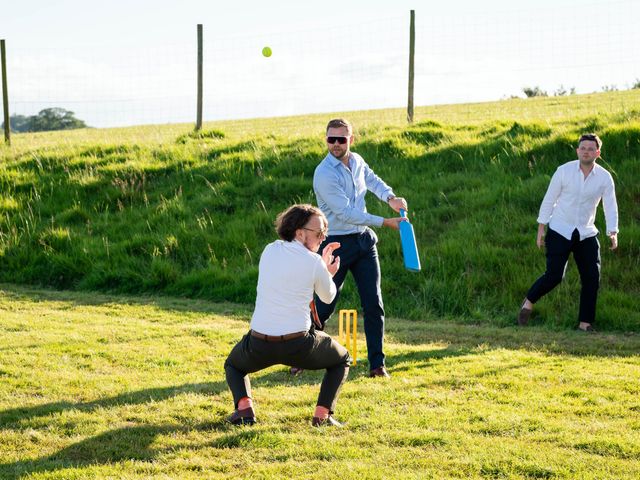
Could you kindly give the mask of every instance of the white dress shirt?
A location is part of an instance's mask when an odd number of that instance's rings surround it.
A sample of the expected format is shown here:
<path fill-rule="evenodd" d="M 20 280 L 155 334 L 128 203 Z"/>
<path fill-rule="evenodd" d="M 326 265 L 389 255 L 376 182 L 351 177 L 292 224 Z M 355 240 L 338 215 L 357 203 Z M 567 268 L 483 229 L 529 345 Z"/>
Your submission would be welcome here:
<path fill-rule="evenodd" d="M 251 322 L 251 330 L 268 335 L 282 335 L 309 330 L 311 325 L 309 304 L 313 298 L 314 290 L 323 303 L 331 303 L 336 295 L 336 287 L 322 257 L 306 248 L 303 244 L 296 240 L 290 242 L 277 240 L 265 247 L 260 260 L 256 303 Z"/>
<path fill-rule="evenodd" d="M 598 231 L 594 224 L 597 206 L 602 198 L 606 223 L 607 233 L 618 233 L 618 212 L 613 179 L 609 172 L 596 163 L 586 179 L 580 167 L 580 160 L 575 160 L 558 167 L 552 178 L 541 205 L 537 223 L 546 224 L 552 229 L 567 239 L 571 239 L 573 231 L 577 228 L 580 234 L 580 240 L 598 235 Z"/>

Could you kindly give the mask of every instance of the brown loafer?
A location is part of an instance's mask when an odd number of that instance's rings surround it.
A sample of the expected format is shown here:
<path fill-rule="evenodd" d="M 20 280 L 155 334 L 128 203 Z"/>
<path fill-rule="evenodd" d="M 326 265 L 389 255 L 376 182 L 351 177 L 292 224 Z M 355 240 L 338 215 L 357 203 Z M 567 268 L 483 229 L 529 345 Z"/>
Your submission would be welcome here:
<path fill-rule="evenodd" d="M 247 408 L 242 410 L 236 410 L 227 418 L 227 422 L 228 422 L 234 425 L 253 425 L 256 423 L 256 419 L 255 414 L 252 408 Z"/>
<path fill-rule="evenodd" d="M 518 326 L 525 326 L 527 325 L 531 315 L 533 309 L 529 309 L 522 307 L 518 315 L 517 322 Z"/>
<path fill-rule="evenodd" d="M 321 427 L 325 426 L 330 427 L 343 427 L 343 424 L 342 424 L 336 420 L 330 415 L 327 419 L 316 417 L 314 416 L 312 419 L 312 426 L 317 427 Z"/>
<path fill-rule="evenodd" d="M 380 366 L 380 367 L 370 370 L 369 375 L 369 377 L 380 377 L 389 378 L 390 376 L 385 367 L 386 366 Z"/>

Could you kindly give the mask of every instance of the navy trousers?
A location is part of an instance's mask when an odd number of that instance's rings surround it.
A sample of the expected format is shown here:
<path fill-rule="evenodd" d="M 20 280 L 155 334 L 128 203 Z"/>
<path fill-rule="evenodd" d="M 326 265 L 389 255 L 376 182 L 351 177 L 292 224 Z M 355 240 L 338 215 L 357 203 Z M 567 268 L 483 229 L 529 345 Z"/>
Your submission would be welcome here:
<path fill-rule="evenodd" d="M 564 277 L 570 253 L 573 253 L 581 280 L 580 304 L 578 317 L 580 321 L 594 325 L 598 290 L 600 279 L 600 247 L 597 237 L 591 237 L 580 241 L 580 236 L 577 228 L 573 231 L 571 241 L 551 229 L 548 229 L 545 242 L 546 246 L 546 261 L 547 265 L 545 273 L 534 283 L 527 294 L 527 298 L 535 304 L 539 299 L 558 285 Z"/>
<path fill-rule="evenodd" d="M 315 298 L 319 319 L 323 325 L 333 313 L 337 304 L 344 281 L 348 272 L 352 273 L 359 293 L 364 319 L 364 327 L 368 353 L 369 369 L 375 369 L 385 364 L 385 356 L 383 352 L 384 330 L 384 309 L 381 288 L 381 275 L 377 247 L 377 237 L 374 231 L 368 228 L 364 232 L 346 235 L 330 235 L 323 243 L 320 248 L 320 253 L 325 245 L 332 242 L 337 242 L 341 244 L 340 248 L 334 251 L 334 255 L 340 257 L 340 268 L 333 279 L 338 291 L 337 295 L 331 304 L 324 304 L 319 298 Z"/>

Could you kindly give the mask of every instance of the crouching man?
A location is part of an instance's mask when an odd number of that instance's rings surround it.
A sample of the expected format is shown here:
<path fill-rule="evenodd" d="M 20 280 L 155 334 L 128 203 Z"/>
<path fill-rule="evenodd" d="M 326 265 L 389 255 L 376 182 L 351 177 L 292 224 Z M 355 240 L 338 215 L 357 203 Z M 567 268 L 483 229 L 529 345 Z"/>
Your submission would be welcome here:
<path fill-rule="evenodd" d="M 328 222 L 321 210 L 310 205 L 294 205 L 277 215 L 276 230 L 280 238 L 265 247 L 260 260 L 256 302 L 249 331 L 232 350 L 225 363 L 226 380 L 234 398 L 235 410 L 227 420 L 236 425 L 256 423 L 248 374 L 279 364 L 313 370 L 326 368 L 311 425 L 342 426 L 333 417 L 338 394 L 348 374 L 351 359 L 347 349 L 323 332 L 312 328 L 309 303 L 315 293 L 324 303 L 331 303 L 336 295 L 336 287 L 332 279 L 340 265 L 340 258 L 333 256 L 333 251 L 341 246 L 336 242 L 326 245 L 320 256 L 317 252 L 328 231 Z"/>

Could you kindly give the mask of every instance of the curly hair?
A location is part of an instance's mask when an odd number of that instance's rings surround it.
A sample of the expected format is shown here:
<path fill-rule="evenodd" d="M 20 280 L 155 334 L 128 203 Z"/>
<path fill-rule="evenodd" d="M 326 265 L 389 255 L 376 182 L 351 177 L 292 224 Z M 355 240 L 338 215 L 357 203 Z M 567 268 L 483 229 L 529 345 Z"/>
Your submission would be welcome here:
<path fill-rule="evenodd" d="M 296 235 L 296 231 L 304 227 L 308 222 L 312 216 L 319 216 L 327 223 L 326 218 L 322 211 L 317 207 L 307 204 L 297 204 L 291 206 L 282 212 L 278 214 L 275 223 L 276 231 L 281 239 L 287 241 L 293 241 Z"/>

